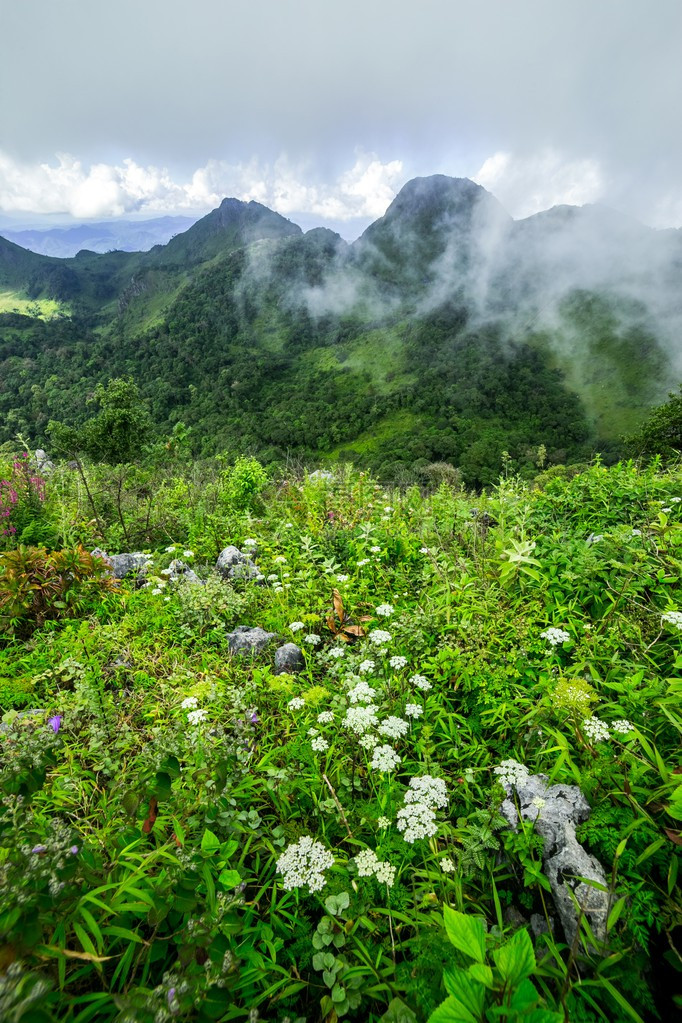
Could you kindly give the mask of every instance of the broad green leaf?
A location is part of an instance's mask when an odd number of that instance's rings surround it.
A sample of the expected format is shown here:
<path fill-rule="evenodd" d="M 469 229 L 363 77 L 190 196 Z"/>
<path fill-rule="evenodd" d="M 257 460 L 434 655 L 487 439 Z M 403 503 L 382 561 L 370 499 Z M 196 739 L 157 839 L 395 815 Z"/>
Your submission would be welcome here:
<path fill-rule="evenodd" d="M 519 1011 L 526 1009 L 538 1001 L 540 997 L 538 990 L 529 979 L 523 979 L 513 993 L 510 1004 L 513 1008 Z"/>
<path fill-rule="evenodd" d="M 477 963 L 473 963 L 467 970 L 468 975 L 475 980 L 481 983 L 488 988 L 493 988 L 493 973 L 491 967 L 486 964 Z"/>
<path fill-rule="evenodd" d="M 202 837 L 201 844 L 201 851 L 208 855 L 212 855 L 220 849 L 221 844 L 219 840 L 210 830 L 206 829 Z"/>
<path fill-rule="evenodd" d="M 241 882 L 241 876 L 237 870 L 233 869 L 226 869 L 219 874 L 218 881 L 227 889 L 231 889 L 237 887 Z"/>
<path fill-rule="evenodd" d="M 515 985 L 528 976 L 534 971 L 536 965 L 534 952 L 531 940 L 526 929 L 518 930 L 506 943 L 493 952 L 493 958 L 504 981 Z"/>
<path fill-rule="evenodd" d="M 485 986 L 472 978 L 467 972 L 456 967 L 452 967 L 444 970 L 443 979 L 447 993 L 454 1001 L 456 1008 L 463 1014 L 463 1018 L 477 1020 L 481 1017 L 486 999 L 486 990 Z"/>
<path fill-rule="evenodd" d="M 485 962 L 485 931 L 482 921 L 478 918 L 461 913 L 445 905 L 444 910 L 444 920 L 446 932 L 449 940 L 457 949 L 479 962 Z"/>
<path fill-rule="evenodd" d="M 453 997 L 448 997 L 431 1015 L 428 1020 L 428 1023 L 479 1023 L 480 1017 L 473 1016 L 468 1010 L 464 1009 L 459 1001 Z"/>
<path fill-rule="evenodd" d="M 396 997 L 391 1000 L 386 1011 L 380 1018 L 379 1023 L 418 1023 L 416 1015 L 400 998 Z"/>

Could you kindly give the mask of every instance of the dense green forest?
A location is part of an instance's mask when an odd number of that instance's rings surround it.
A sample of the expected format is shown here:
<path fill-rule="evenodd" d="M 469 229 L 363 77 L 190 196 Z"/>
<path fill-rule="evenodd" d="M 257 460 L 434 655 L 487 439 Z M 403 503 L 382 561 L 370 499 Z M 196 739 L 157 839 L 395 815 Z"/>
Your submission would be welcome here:
<path fill-rule="evenodd" d="M 676 381 L 670 354 L 652 307 L 597 279 L 591 289 L 562 270 L 565 283 L 556 295 L 542 270 L 530 274 L 539 257 L 538 226 L 520 258 L 516 226 L 485 191 L 469 182 L 437 177 L 408 183 L 384 216 L 351 247 L 330 231 L 317 229 L 307 233 L 256 203 L 229 200 L 183 234 L 147 253 L 82 253 L 66 261 L 39 256 L 3 241 L 0 246 L 0 286 L 6 287 L 0 313 L 0 444 L 20 434 L 49 449 L 49 421 L 83 424 L 94 389 L 114 378 L 131 377 L 147 401 L 157 440 L 188 429 L 195 455 L 251 453 L 270 466 L 291 459 L 332 464 L 349 459 L 386 479 L 424 482 L 433 464 L 448 463 L 473 487 L 493 483 L 507 451 L 521 471 L 532 475 L 541 445 L 548 465 L 586 461 L 598 450 L 609 461 L 623 452 L 623 441 Z M 511 234 L 491 254 L 482 246 L 491 222 Z"/>

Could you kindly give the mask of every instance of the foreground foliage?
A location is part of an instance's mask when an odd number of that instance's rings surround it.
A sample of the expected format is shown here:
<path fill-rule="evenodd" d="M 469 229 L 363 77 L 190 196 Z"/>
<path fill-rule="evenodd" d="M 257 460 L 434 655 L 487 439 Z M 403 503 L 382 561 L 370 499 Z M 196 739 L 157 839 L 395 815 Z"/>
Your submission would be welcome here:
<path fill-rule="evenodd" d="M 259 464 L 247 459 L 230 468 L 216 462 L 159 478 L 133 465 L 88 472 L 86 493 L 80 472 L 58 465 L 46 481 L 44 500 L 11 509 L 22 525 L 0 552 L 0 607 L 21 599 L 21 613 L 5 614 L 0 653 L 0 787 L 0 1017 L 20 1021 L 69 1021 L 257 1020 L 398 1023 L 500 1020 L 529 1022 L 672 1019 L 680 970 L 680 766 L 682 474 L 678 468 L 594 465 L 570 479 L 539 478 L 534 489 L 512 477 L 477 499 L 445 483 L 428 497 L 415 489 L 390 493 L 355 471 L 269 483 Z M 581 788 L 593 810 L 577 837 L 601 862 L 609 879 L 607 940 L 599 942 L 581 914 L 575 941 L 566 943 L 542 867 L 542 840 L 528 825 L 513 832 L 499 812 L 508 771 L 522 770 Z M 258 625 L 302 646 L 306 666 L 294 675 L 274 674 L 271 652 L 251 661 L 229 655 L 227 633 L 239 624 Z M 85 553 L 96 545 L 121 551 L 129 541 L 148 555 L 140 582 L 103 585 L 102 561 Z M 226 544 L 252 550 L 267 583 L 225 582 L 210 569 Z M 168 565 L 180 557 L 207 585 L 168 584 Z M 19 543 L 25 530 L 53 538 L 43 550 Z"/>

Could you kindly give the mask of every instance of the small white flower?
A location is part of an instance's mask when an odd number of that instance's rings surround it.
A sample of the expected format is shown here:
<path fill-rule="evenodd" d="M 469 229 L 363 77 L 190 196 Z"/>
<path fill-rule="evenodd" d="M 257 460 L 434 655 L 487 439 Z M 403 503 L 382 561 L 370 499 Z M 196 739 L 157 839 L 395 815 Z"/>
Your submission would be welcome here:
<path fill-rule="evenodd" d="M 359 706 L 351 707 L 347 709 L 342 723 L 344 727 L 349 729 L 357 735 L 362 735 L 371 728 L 376 726 L 378 722 L 377 715 L 377 706 L 370 704 L 366 706 Z"/>
<path fill-rule="evenodd" d="M 384 772 L 390 772 L 400 765 L 401 759 L 390 746 L 385 745 L 375 747 L 370 765 L 372 769 Z"/>
<path fill-rule="evenodd" d="M 340 583 L 344 583 L 348 581 L 349 577 L 347 574 L 337 573 L 336 576 L 336 580 Z"/>
<path fill-rule="evenodd" d="M 423 707 L 419 705 L 411 703 L 407 703 L 405 709 L 405 716 L 412 718 L 420 718 L 423 714 Z"/>
<path fill-rule="evenodd" d="M 187 717 L 188 723 L 194 726 L 197 725 L 207 717 L 207 711 L 202 709 L 198 709 L 189 711 Z"/>
<path fill-rule="evenodd" d="M 673 503 L 678 503 L 682 502 L 682 497 L 676 496 L 671 498 L 670 497 L 670 502 Z"/>
<path fill-rule="evenodd" d="M 342 647 L 333 647 L 328 650 L 329 656 L 335 659 L 341 658 L 345 656 L 345 649 Z"/>
<path fill-rule="evenodd" d="M 334 713 L 330 711 L 323 711 L 318 715 L 317 719 L 318 723 L 323 724 L 328 724 L 334 721 Z"/>
<path fill-rule="evenodd" d="M 662 622 L 667 623 L 682 631 L 682 612 L 674 610 L 670 610 L 661 615 Z"/>
<path fill-rule="evenodd" d="M 672 510 L 672 508 L 668 506 L 664 506 L 666 507 L 662 507 L 661 511 L 666 514 L 671 512 Z"/>
<path fill-rule="evenodd" d="M 285 528 L 289 529 L 294 528 L 294 524 L 290 522 L 286 522 L 288 523 L 285 523 Z"/>
<path fill-rule="evenodd" d="M 384 511 L 388 513 L 390 513 L 394 510 L 392 506 L 388 505 L 384 507 Z"/>
<path fill-rule="evenodd" d="M 569 633 L 561 629 L 551 627 L 541 633 L 539 637 L 545 639 L 554 647 L 560 645 L 570 640 L 570 636 Z"/>
<path fill-rule="evenodd" d="M 409 731 L 409 725 L 407 721 L 398 717 L 391 715 L 380 724 L 378 730 L 381 735 L 390 738 L 396 739 L 401 737 Z"/>
<path fill-rule="evenodd" d="M 364 703 L 371 703 L 372 700 L 376 693 L 376 689 L 370 686 L 365 681 L 361 681 L 348 691 L 348 698 L 351 704 Z"/>
<path fill-rule="evenodd" d="M 279 556 L 274 557 L 273 562 L 276 563 L 286 563 L 287 559 L 286 557 L 282 555 L 277 555 Z"/>
<path fill-rule="evenodd" d="M 313 893 L 322 889 L 326 882 L 323 871 L 333 866 L 334 860 L 332 853 L 325 849 L 321 843 L 315 841 L 309 836 L 303 836 L 298 842 L 289 846 L 276 862 L 276 869 L 283 877 L 282 887 L 286 890 L 290 890 L 307 886 L 308 890 Z"/>
<path fill-rule="evenodd" d="M 312 738 L 318 735 L 319 734 L 318 729 L 312 727 L 307 730 L 307 735 Z"/>
<path fill-rule="evenodd" d="M 182 701 L 180 705 L 182 709 L 192 709 L 197 708 L 198 704 L 197 698 L 192 696 L 188 696 Z"/>
<path fill-rule="evenodd" d="M 171 568 L 166 568 L 161 570 L 160 574 L 166 576 L 170 576 L 171 572 Z"/>
<path fill-rule="evenodd" d="M 420 839 L 432 837 L 438 830 L 434 808 L 422 803 L 417 802 L 408 804 L 399 810 L 397 814 L 397 826 L 405 841 L 411 844 Z"/>
<path fill-rule="evenodd" d="M 403 656 L 398 655 L 390 657 L 389 663 L 392 669 L 398 670 L 404 668 L 407 664 L 407 658 Z"/>
<path fill-rule="evenodd" d="M 384 816 L 380 816 L 376 821 L 377 825 L 380 829 L 384 829 L 390 827 L 391 823 L 390 819 Z"/>
<path fill-rule="evenodd" d="M 323 736 L 318 736 L 312 740 L 311 747 L 314 751 L 319 752 L 324 752 L 328 750 L 329 744 L 327 740 Z"/>
<path fill-rule="evenodd" d="M 431 682 L 422 675 L 416 674 L 409 679 L 410 684 L 423 691 L 426 692 L 433 688 Z"/>
<path fill-rule="evenodd" d="M 321 639 L 319 635 L 315 634 L 309 634 L 304 637 L 304 642 L 309 645 L 315 646 L 321 643 Z"/>
<path fill-rule="evenodd" d="M 428 554 L 430 553 L 430 549 L 427 547 L 421 547 L 420 549 L 420 553 L 424 554 Z"/>
<path fill-rule="evenodd" d="M 626 735 L 635 730 L 634 727 L 627 719 L 620 719 L 613 722 L 611 726 L 614 732 L 620 735 Z"/>
<path fill-rule="evenodd" d="M 288 708 L 292 711 L 296 711 L 302 709 L 305 705 L 305 700 L 300 697 L 294 697 L 287 704 Z"/>
<path fill-rule="evenodd" d="M 165 596 L 167 597 L 164 597 L 164 602 L 170 602 L 171 598 L 169 596 Z"/>
<path fill-rule="evenodd" d="M 588 537 L 586 541 L 587 545 L 592 545 L 602 541 L 604 538 L 604 534 L 597 534 L 591 533 Z"/>
<path fill-rule="evenodd" d="M 604 741 L 609 739 L 610 735 L 608 727 L 605 723 L 595 716 L 583 720 L 583 730 L 590 741 L 595 742 Z"/>
<path fill-rule="evenodd" d="M 370 552 L 375 554 L 381 552 L 381 547 L 377 545 L 374 545 L 370 547 Z"/>
<path fill-rule="evenodd" d="M 387 631 L 376 629 L 369 633 L 368 639 L 374 646 L 380 646 L 391 641 L 392 635 Z"/>
<path fill-rule="evenodd" d="M 375 667 L 375 661 L 368 659 L 361 662 L 358 668 L 358 672 L 361 674 L 369 673 L 372 672 Z"/>
<path fill-rule="evenodd" d="M 271 574 L 266 577 L 268 582 L 275 582 L 279 580 L 279 576 L 277 574 L 273 573 L 274 574 Z"/>
<path fill-rule="evenodd" d="M 380 862 L 375 852 L 369 849 L 364 849 L 354 857 L 357 871 L 359 876 L 364 877 L 373 876 L 376 868 Z"/>
<path fill-rule="evenodd" d="M 405 804 L 421 803 L 427 806 L 443 808 L 447 806 L 448 798 L 445 780 L 427 774 L 410 779 L 409 788 L 405 793 L 404 800 Z"/>
<path fill-rule="evenodd" d="M 394 609 L 392 605 L 386 603 L 380 605 L 376 607 L 375 612 L 378 615 L 384 617 L 390 617 L 394 613 Z"/>
<path fill-rule="evenodd" d="M 166 553 L 174 553 L 176 549 L 175 545 L 169 545 L 165 550 Z"/>
<path fill-rule="evenodd" d="M 443 857 L 440 862 L 440 866 L 441 870 L 445 873 L 453 873 L 455 870 L 455 865 L 453 861 L 448 857 Z"/>
<path fill-rule="evenodd" d="M 358 742 L 361 747 L 368 750 L 373 750 L 377 746 L 379 742 L 378 738 L 370 733 L 366 733 L 359 738 Z"/>
<path fill-rule="evenodd" d="M 378 862 L 374 872 L 377 881 L 384 883 L 389 887 L 393 885 L 396 873 L 396 867 L 386 862 Z"/>
<path fill-rule="evenodd" d="M 524 785 L 528 781 L 529 775 L 528 769 L 523 765 L 513 759 L 506 759 L 494 768 L 494 772 L 500 780 L 503 785 L 513 785 L 517 787 Z"/>
<path fill-rule="evenodd" d="M 357 565 L 358 567 L 362 567 L 368 564 L 369 564 L 370 560 L 369 558 L 364 558 L 366 559 L 362 559 L 358 560 Z"/>
<path fill-rule="evenodd" d="M 152 595 L 160 595 L 162 592 L 161 588 L 157 587 L 151 590 Z"/>
<path fill-rule="evenodd" d="M 258 541 L 252 538 L 248 538 L 243 541 L 243 542 L 242 546 L 246 547 L 247 546 L 256 546 L 258 545 Z"/>
<path fill-rule="evenodd" d="M 641 529 L 635 528 L 633 528 L 631 532 L 632 537 L 633 536 L 640 536 L 643 534 L 642 533 Z"/>
<path fill-rule="evenodd" d="M 289 624 L 289 631 L 296 632 L 300 631 L 305 628 L 305 624 L 302 622 L 296 621 Z"/>
<path fill-rule="evenodd" d="M 190 550 L 185 550 L 184 549 L 183 554 L 184 557 L 189 559 L 194 557 L 194 552 Z"/>

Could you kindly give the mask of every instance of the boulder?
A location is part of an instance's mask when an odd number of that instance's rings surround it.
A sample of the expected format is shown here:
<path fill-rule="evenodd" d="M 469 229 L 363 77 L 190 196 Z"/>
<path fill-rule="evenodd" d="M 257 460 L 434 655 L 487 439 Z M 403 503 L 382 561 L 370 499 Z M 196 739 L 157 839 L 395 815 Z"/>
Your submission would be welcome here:
<path fill-rule="evenodd" d="M 305 660 L 301 648 L 294 643 L 288 642 L 277 649 L 275 653 L 275 673 L 293 673 L 301 669 L 305 666 Z"/>
<path fill-rule="evenodd" d="M 35 452 L 35 459 L 38 470 L 41 475 L 48 476 L 52 474 L 55 468 L 54 464 L 43 449 L 37 449 Z"/>
<path fill-rule="evenodd" d="M 554 901 L 569 945 L 574 941 L 578 925 L 578 912 L 575 901 L 584 913 L 595 937 L 600 943 L 605 941 L 610 899 L 605 871 L 597 859 L 589 854 L 577 841 L 575 826 L 589 818 L 590 808 L 578 786 L 560 785 L 547 786 L 547 776 L 534 774 L 515 788 L 518 807 L 523 818 L 534 821 L 536 831 L 544 837 L 543 867 L 550 884 Z M 505 785 L 509 797 L 502 803 L 501 812 L 514 829 L 519 821 L 517 807 L 512 798 L 512 786 Z M 577 881 L 578 876 L 594 882 L 598 887 Z"/>
<path fill-rule="evenodd" d="M 276 634 L 267 632 L 259 627 L 238 626 L 233 632 L 227 634 L 229 650 L 231 654 L 243 656 L 255 656 L 263 652 L 270 643 L 277 638 Z"/>
<path fill-rule="evenodd" d="M 109 566 L 113 575 L 117 579 L 121 579 L 133 572 L 138 579 L 146 573 L 146 569 L 150 561 L 147 555 L 138 552 L 132 553 L 125 553 L 114 555 L 110 555 L 100 548 L 96 548 L 90 553 L 94 557 L 102 558 Z"/>
<path fill-rule="evenodd" d="M 262 574 L 250 557 L 240 551 L 237 547 L 231 545 L 222 550 L 216 562 L 216 569 L 222 576 L 231 580 L 244 579 L 258 581 L 263 579 Z"/>
<path fill-rule="evenodd" d="M 180 581 L 194 585 L 204 585 L 204 583 L 191 568 L 179 559 L 175 559 L 169 564 L 168 582 L 172 584 Z"/>

